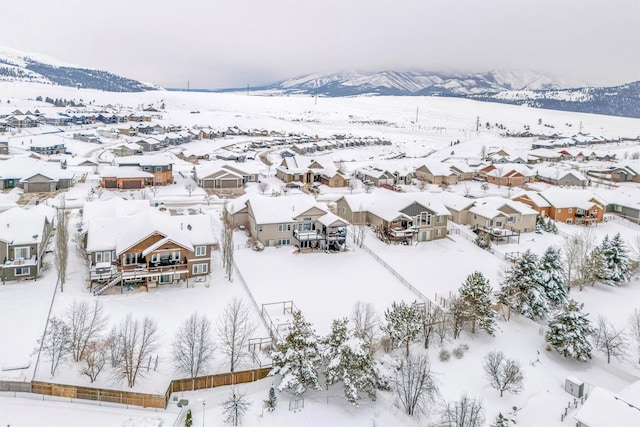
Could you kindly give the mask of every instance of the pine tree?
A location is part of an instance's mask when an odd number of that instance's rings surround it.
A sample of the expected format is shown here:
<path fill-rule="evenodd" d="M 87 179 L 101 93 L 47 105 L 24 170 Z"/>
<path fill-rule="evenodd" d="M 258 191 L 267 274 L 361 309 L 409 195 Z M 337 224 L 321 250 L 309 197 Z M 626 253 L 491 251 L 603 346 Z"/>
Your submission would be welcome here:
<path fill-rule="evenodd" d="M 476 271 L 468 276 L 459 291 L 460 297 L 465 303 L 467 307 L 467 315 L 472 323 L 472 332 L 475 333 L 476 323 L 479 328 L 491 335 L 494 335 L 496 323 L 495 315 L 492 309 L 492 290 L 488 280 L 483 275 L 481 272 Z"/>
<path fill-rule="evenodd" d="M 543 318 L 547 316 L 549 309 L 544 287 L 543 282 L 543 277 L 539 267 L 540 262 L 538 256 L 528 250 L 510 266 L 505 275 L 505 279 L 501 284 L 501 289 L 498 294 L 498 298 L 500 302 L 510 307 L 518 313 L 532 319 Z"/>
<path fill-rule="evenodd" d="M 273 385 L 271 385 L 268 398 L 264 401 L 264 405 L 267 410 L 267 411 L 271 412 L 275 410 L 277 403 L 277 397 Z"/>
<path fill-rule="evenodd" d="M 582 312 L 583 305 L 571 299 L 555 317 L 549 322 L 549 329 L 545 336 L 545 340 L 565 357 L 569 357 L 574 358 L 580 361 L 586 361 L 591 358 L 592 345 L 589 340 L 589 336 L 593 333 L 594 330 L 589 321 L 586 314 Z"/>
<path fill-rule="evenodd" d="M 512 424 L 516 424 L 514 420 L 511 419 L 506 417 L 500 412 L 498 415 L 491 424 L 490 427 L 508 427 L 512 425 Z"/>
<path fill-rule="evenodd" d="M 542 273 L 542 282 L 545 295 L 549 303 L 554 306 L 559 307 L 566 303 L 567 295 L 565 287 L 566 283 L 563 271 L 562 257 L 559 249 L 548 247 L 540 260 L 540 269 Z"/>
<path fill-rule="evenodd" d="M 302 394 L 309 388 L 321 390 L 318 380 L 317 367 L 321 357 L 318 339 L 310 323 L 306 321 L 300 311 L 295 311 L 293 315 L 292 325 L 289 332 L 285 338 L 277 344 L 276 349 L 272 354 L 273 368 L 269 375 L 282 375 L 282 380 L 278 388 L 281 391 L 285 389 L 293 389 L 296 394 Z"/>
<path fill-rule="evenodd" d="M 618 232 L 610 241 L 607 234 L 604 239 L 601 245 L 601 249 L 604 261 L 604 266 L 602 274 L 602 279 L 604 283 L 612 286 L 616 286 L 620 283 L 629 280 L 631 276 L 631 266 L 628 255 L 628 251 Z"/>
<path fill-rule="evenodd" d="M 333 321 L 331 332 L 325 341 L 324 357 L 327 363 L 324 373 L 328 387 L 340 381 L 343 383 L 345 396 L 350 403 L 357 405 L 361 392 L 365 393 L 374 401 L 376 397 L 376 390 L 380 382 L 374 359 L 370 354 L 368 344 L 363 340 L 355 336 L 354 332 L 347 327 L 349 322 L 347 318 Z"/>
<path fill-rule="evenodd" d="M 191 409 L 188 409 L 186 414 L 185 423 L 185 427 L 192 427 L 193 420 L 192 419 L 192 414 Z"/>
<path fill-rule="evenodd" d="M 390 337 L 394 344 L 405 344 L 405 356 L 408 357 L 409 353 L 409 344 L 414 341 L 420 332 L 422 327 L 422 318 L 423 310 L 419 307 L 415 301 L 410 306 L 403 301 L 399 303 L 393 302 L 391 308 L 385 311 L 386 326 L 383 328 L 385 333 Z"/>

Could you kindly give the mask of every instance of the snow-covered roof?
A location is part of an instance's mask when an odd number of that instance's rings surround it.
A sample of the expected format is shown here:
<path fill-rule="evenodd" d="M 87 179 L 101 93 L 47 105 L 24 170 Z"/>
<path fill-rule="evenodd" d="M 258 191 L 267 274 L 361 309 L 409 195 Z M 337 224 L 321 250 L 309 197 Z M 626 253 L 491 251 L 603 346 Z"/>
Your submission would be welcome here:
<path fill-rule="evenodd" d="M 640 189 L 628 187 L 620 187 L 614 190 L 606 189 L 598 189 L 594 192 L 599 199 L 601 199 L 609 204 L 615 204 L 617 205 L 640 210 Z"/>
<path fill-rule="evenodd" d="M 633 427 L 640 426 L 640 401 L 630 402 L 614 393 L 599 387 L 594 387 L 589 394 L 588 398 L 573 418 L 583 425 L 591 427 L 608 427 L 612 426 L 623 427 Z"/>
<path fill-rule="evenodd" d="M 65 179 L 73 179 L 75 173 L 61 168 L 59 163 L 55 162 L 45 162 L 29 157 L 13 157 L 11 159 L 0 161 L 0 178 L 5 179 L 20 179 L 33 176 L 40 173 L 54 180 Z"/>
<path fill-rule="evenodd" d="M 446 191 L 442 191 L 444 192 L 438 194 L 438 196 L 443 203 L 446 208 L 454 210 L 459 211 L 470 208 L 475 202 L 475 200 L 464 197 L 458 194 L 453 193 Z"/>
<path fill-rule="evenodd" d="M 494 176 L 499 178 L 506 177 L 515 172 L 527 177 L 533 176 L 534 172 L 525 164 L 513 163 L 505 163 L 499 164 L 496 166 L 497 167 L 486 174 L 490 176 Z"/>
<path fill-rule="evenodd" d="M 562 169 L 558 167 L 547 167 L 543 166 L 535 169 L 538 176 L 542 178 L 549 178 L 555 180 L 561 180 L 568 175 L 572 175 L 576 179 L 582 181 L 587 181 L 588 179 L 580 172 L 576 170 L 568 169 Z"/>
<path fill-rule="evenodd" d="M 517 193 L 512 196 L 512 199 L 516 199 L 519 197 L 526 196 L 530 200 L 537 206 L 541 208 L 544 207 L 550 207 L 549 202 L 536 191 L 522 191 L 524 192 Z"/>
<path fill-rule="evenodd" d="M 540 148 L 538 149 L 532 150 L 528 152 L 528 155 L 532 157 L 542 158 L 559 159 L 562 155 L 557 151 L 552 149 Z"/>
<path fill-rule="evenodd" d="M 115 159 L 118 165 L 123 164 L 136 164 L 142 166 L 163 166 L 175 163 L 175 157 L 168 153 L 156 153 L 158 154 L 145 155 L 141 155 L 129 156 Z"/>
<path fill-rule="evenodd" d="M 30 209 L 26 209 L 19 207 L 14 207 L 4 212 L 0 213 L 0 240 L 16 245 L 24 244 L 41 243 L 43 238 L 42 233 L 44 228 L 45 220 L 51 221 L 55 215 L 55 209 L 43 205 L 39 205 Z"/>
<path fill-rule="evenodd" d="M 100 250 L 115 250 L 118 255 L 142 240 L 156 233 L 192 251 L 193 246 L 211 244 L 215 242 L 210 216 L 202 215 L 172 216 L 150 208 L 124 217 L 120 216 L 98 217 L 89 222 L 87 230 L 87 251 L 92 252 Z"/>
<path fill-rule="evenodd" d="M 343 195 L 345 201 L 353 212 L 368 211 L 385 220 L 392 220 L 401 217 L 408 217 L 401 213 L 402 210 L 415 202 L 434 212 L 437 215 L 443 215 L 447 216 L 451 214 L 441 199 L 439 194 L 424 192 L 400 193 L 392 191 L 380 190 L 369 194 Z"/>
<path fill-rule="evenodd" d="M 429 162 L 424 164 L 424 167 L 428 169 L 431 174 L 435 176 L 447 176 L 454 175 L 454 172 L 450 169 L 451 165 L 439 162 Z"/>
<path fill-rule="evenodd" d="M 295 218 L 307 211 L 315 207 L 325 212 L 328 212 L 327 206 L 317 202 L 313 197 L 305 195 L 291 195 L 293 196 L 267 198 L 263 197 L 250 197 L 248 203 L 251 207 L 256 223 L 261 224 L 289 223 L 293 222 Z"/>
<path fill-rule="evenodd" d="M 113 166 L 103 168 L 100 174 L 103 177 L 128 178 L 152 178 L 155 176 L 151 173 L 140 170 L 138 167 L 133 166 L 129 167 L 121 167 Z"/>
<path fill-rule="evenodd" d="M 509 212 L 506 212 L 505 207 L 509 207 L 522 215 L 537 215 L 537 211 L 532 209 L 523 203 L 497 196 L 495 197 L 488 197 L 477 199 L 474 205 L 470 210 L 470 212 L 481 216 L 485 218 L 494 218 L 501 215 L 505 216 L 509 216 Z"/>
<path fill-rule="evenodd" d="M 593 191 L 589 190 L 575 189 L 567 189 L 554 187 L 541 191 L 540 195 L 546 199 L 554 208 L 574 208 L 589 209 L 594 205 L 593 199 L 597 200 L 599 204 L 606 205 L 605 201 L 595 195 Z"/>
<path fill-rule="evenodd" d="M 332 226 L 340 225 L 340 226 L 349 224 L 345 221 L 345 220 L 330 212 L 329 212 L 324 215 L 318 218 L 318 221 L 327 227 Z"/>

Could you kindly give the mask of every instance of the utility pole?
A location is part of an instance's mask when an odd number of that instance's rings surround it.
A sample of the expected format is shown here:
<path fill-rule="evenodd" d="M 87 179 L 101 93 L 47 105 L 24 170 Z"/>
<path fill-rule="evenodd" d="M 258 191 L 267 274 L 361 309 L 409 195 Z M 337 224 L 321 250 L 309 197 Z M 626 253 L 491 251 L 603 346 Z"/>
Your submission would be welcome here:
<path fill-rule="evenodd" d="M 419 107 L 416 107 L 416 111 L 415 126 L 415 130 L 419 129 L 418 128 L 419 109 Z"/>
<path fill-rule="evenodd" d="M 249 96 L 250 86 L 251 85 L 247 84 L 247 96 Z"/>
<path fill-rule="evenodd" d="M 480 123 L 479 116 L 477 116 L 476 123 L 476 132 L 480 131 L 479 130 Z"/>
<path fill-rule="evenodd" d="M 190 90 L 190 82 L 188 79 L 187 84 L 187 92 L 191 91 Z"/>

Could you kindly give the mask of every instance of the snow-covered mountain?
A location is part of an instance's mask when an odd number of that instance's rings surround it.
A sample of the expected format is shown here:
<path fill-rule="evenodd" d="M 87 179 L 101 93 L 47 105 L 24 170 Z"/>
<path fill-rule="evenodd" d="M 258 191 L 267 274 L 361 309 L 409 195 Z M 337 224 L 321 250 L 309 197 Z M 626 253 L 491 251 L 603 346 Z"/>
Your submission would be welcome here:
<path fill-rule="evenodd" d="M 390 71 L 370 72 L 348 71 L 348 72 L 312 74 L 283 81 L 261 88 L 289 93 L 298 93 L 319 94 L 327 96 L 344 96 L 366 94 L 395 95 L 433 95 L 464 96 L 516 90 L 536 90 L 565 89 L 573 86 L 559 79 L 529 71 L 494 71 L 472 74 L 409 71 L 405 72 Z"/>
<path fill-rule="evenodd" d="M 124 77 L 109 72 L 64 64 L 57 60 L 44 55 L 30 54 L 6 47 L 0 47 L 0 81 L 25 81 L 73 87 L 78 87 L 115 92 L 136 92 L 159 89 L 158 86 Z"/>

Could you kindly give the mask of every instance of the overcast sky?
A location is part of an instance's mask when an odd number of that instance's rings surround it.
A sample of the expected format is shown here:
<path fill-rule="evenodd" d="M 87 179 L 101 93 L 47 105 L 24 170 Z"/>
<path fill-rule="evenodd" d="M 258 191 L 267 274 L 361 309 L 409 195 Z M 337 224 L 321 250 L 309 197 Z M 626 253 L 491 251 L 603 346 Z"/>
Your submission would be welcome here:
<path fill-rule="evenodd" d="M 245 0 L 18 0 L 3 3 L 0 27 L 0 44 L 29 52 L 47 54 L 65 62 L 114 72 L 167 87 L 185 87 L 189 80 L 192 88 L 211 88 L 256 86 L 314 72 L 356 70 L 420 70 L 478 72 L 497 69 L 530 70 L 551 74 L 569 81 L 598 85 L 610 85 L 640 80 L 640 0 Z"/>

